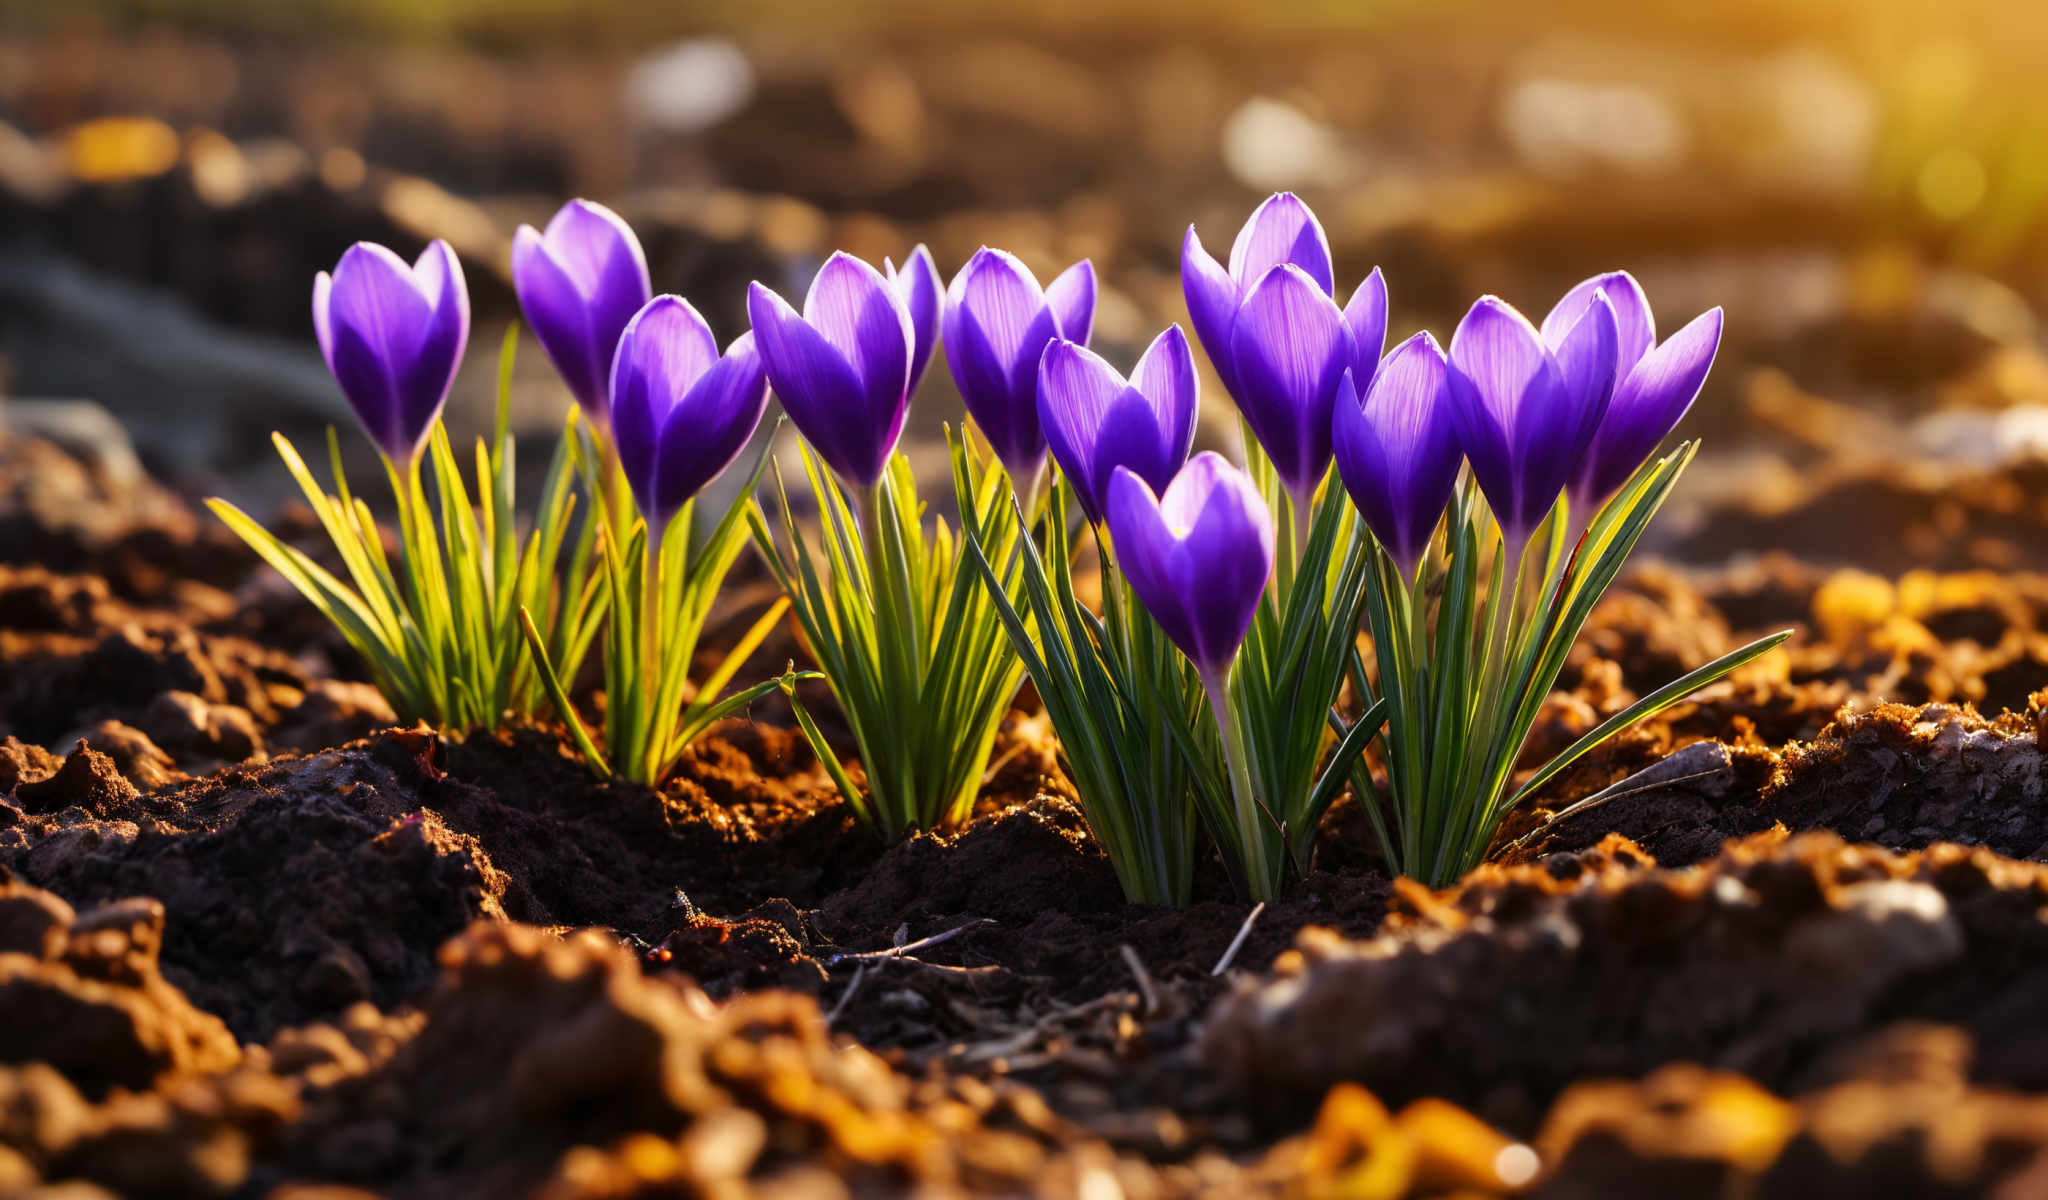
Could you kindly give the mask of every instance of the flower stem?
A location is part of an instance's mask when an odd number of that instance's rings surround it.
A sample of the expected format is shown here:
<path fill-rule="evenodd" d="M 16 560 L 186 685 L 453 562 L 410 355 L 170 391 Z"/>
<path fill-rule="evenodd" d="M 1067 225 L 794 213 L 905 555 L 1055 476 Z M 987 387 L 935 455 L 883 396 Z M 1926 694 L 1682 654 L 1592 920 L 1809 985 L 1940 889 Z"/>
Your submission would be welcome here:
<path fill-rule="evenodd" d="M 642 563 L 639 626 L 641 646 L 639 692 L 643 703 L 651 702 L 658 691 L 661 666 L 662 561 L 666 522 L 648 525 Z M 635 774 L 649 776 L 643 782 L 658 783 L 650 777 L 655 767 L 653 751 L 661 742 L 661 715 L 650 711 L 641 713 L 644 734 L 635 750 L 641 761 L 630 765 Z"/>
<path fill-rule="evenodd" d="M 1254 794 L 1248 766 L 1248 756 L 1241 725 L 1231 714 L 1227 692 L 1228 672 L 1226 668 L 1219 672 L 1203 671 L 1202 678 L 1213 715 L 1223 739 L 1226 764 L 1231 780 L 1238 834 L 1245 844 L 1243 857 L 1247 870 L 1246 885 L 1253 901 L 1269 901 L 1275 897 L 1276 888 L 1261 820 L 1261 812 Z"/>
<path fill-rule="evenodd" d="M 1044 464 L 1040 463 L 1029 472 L 1028 478 L 1020 489 L 1018 475 L 1014 469 L 1009 469 L 1013 490 L 1020 499 L 1023 524 L 1022 534 L 1028 538 L 1033 524 L 1033 518 L 1041 493 L 1045 472 Z"/>

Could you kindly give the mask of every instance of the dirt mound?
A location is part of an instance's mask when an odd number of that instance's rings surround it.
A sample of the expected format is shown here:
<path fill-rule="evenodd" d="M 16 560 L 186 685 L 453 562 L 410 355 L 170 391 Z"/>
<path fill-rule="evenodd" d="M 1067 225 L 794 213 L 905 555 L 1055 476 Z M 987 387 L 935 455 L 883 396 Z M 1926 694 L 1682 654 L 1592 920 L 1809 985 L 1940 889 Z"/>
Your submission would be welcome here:
<path fill-rule="evenodd" d="M 1817 834 L 1765 834 L 1732 844 L 1714 861 L 1693 871 L 1654 870 L 1645 852 L 1616 834 L 1588 853 L 1530 866 L 1483 868 L 1439 895 L 1405 881 L 1396 885 L 1396 911 L 1373 941 L 1348 941 L 1324 930 L 1307 930 L 1267 981 L 1245 983 L 1217 1006 L 1203 1037 L 1203 1052 L 1248 1095 L 1310 1104 L 1336 1082 L 1355 1080 L 1393 1099 L 1439 1094 L 1513 1128 L 1530 1129 L 1551 1098 L 1576 1077 L 1641 1075 L 1666 1062 L 1691 1061 L 1743 1073 L 1772 1089 L 1796 1089 L 1819 1056 L 1896 1019 L 1940 1020 L 1960 1025 L 2000 1050 L 1977 1069 L 1980 1078 L 2031 1090 L 2048 1089 L 2048 1039 L 2028 1015 L 2048 998 L 2048 869 L 1949 844 L 1905 856 Z"/>

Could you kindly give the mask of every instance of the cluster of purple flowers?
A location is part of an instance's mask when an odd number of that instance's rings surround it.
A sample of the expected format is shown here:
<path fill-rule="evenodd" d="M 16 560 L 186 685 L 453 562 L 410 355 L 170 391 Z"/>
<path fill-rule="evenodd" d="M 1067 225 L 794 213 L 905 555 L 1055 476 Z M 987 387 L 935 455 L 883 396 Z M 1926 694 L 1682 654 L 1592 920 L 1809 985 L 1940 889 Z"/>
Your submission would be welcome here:
<path fill-rule="evenodd" d="M 514 283 L 528 321 L 593 425 L 607 432 L 649 530 L 658 532 L 689 498 L 730 464 L 757 428 L 771 390 L 822 460 L 849 486 L 873 489 L 895 449 L 909 402 L 939 340 L 966 405 L 1028 506 L 1050 452 L 1094 526 L 1108 533 L 1139 599 L 1206 677 L 1227 672 L 1275 566 L 1275 517 L 1248 475 L 1213 453 L 1190 457 L 1200 390 L 1189 341 L 1176 325 L 1159 334 L 1126 377 L 1088 348 L 1098 288 L 1092 264 L 1080 261 L 1043 286 L 1017 258 L 1000 250 L 980 250 L 945 288 L 923 246 L 898 269 L 835 253 L 818 272 L 799 311 L 758 283 L 747 298 L 752 328 L 720 350 L 708 324 L 685 299 L 652 295 L 644 254 L 632 231 L 608 209 L 579 199 L 561 210 L 543 233 L 522 226 L 513 244 Z M 1578 529 L 1630 477 L 1693 403 L 1716 351 L 1723 317 L 1714 308 L 1660 343 L 1644 292 L 1626 272 L 1596 276 L 1573 288 L 1538 325 L 1492 295 L 1472 305 L 1445 350 L 1424 331 L 1382 356 L 1388 322 L 1387 286 L 1375 269 L 1339 308 L 1331 249 L 1316 216 L 1294 195 L 1276 194 L 1257 208 L 1219 264 L 1190 227 L 1181 256 L 1184 294 L 1195 331 L 1301 522 L 1333 463 L 1366 524 L 1407 577 L 1419 569 L 1465 463 L 1513 551 L 1523 546 L 1564 496 Z M 468 335 L 468 305 L 460 268 L 446 244 L 436 241 L 412 267 L 379 246 L 358 245 L 315 284 L 314 311 L 322 352 L 369 433 L 395 464 L 412 463 L 441 408 Z"/>

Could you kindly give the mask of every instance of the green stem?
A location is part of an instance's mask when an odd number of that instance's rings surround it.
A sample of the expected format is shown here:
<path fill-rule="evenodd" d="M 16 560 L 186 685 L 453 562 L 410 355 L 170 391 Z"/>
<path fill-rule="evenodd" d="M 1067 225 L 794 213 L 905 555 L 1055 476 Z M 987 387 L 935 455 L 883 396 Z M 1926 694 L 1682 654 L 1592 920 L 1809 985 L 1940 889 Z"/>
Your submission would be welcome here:
<path fill-rule="evenodd" d="M 1274 900 L 1277 889 L 1268 854 L 1260 810 L 1254 794 L 1248 766 L 1248 756 L 1241 724 L 1233 718 L 1228 700 L 1228 671 L 1228 667 L 1222 672 L 1201 672 L 1213 715 L 1223 739 L 1226 763 L 1231 780 L 1238 833 L 1245 846 L 1246 885 L 1254 902 Z"/>
<path fill-rule="evenodd" d="M 1041 493 L 1045 472 L 1045 467 L 1042 461 L 1029 472 L 1028 479 L 1020 490 L 1016 471 L 1007 468 L 1012 484 L 1013 492 L 1019 496 L 1023 518 L 1023 536 L 1028 537 L 1033 524 L 1033 518 Z"/>
<path fill-rule="evenodd" d="M 648 524 L 643 556 L 638 618 L 640 641 L 640 679 L 636 689 L 646 704 L 658 693 L 661 668 L 662 551 L 667 522 Z M 638 778 L 650 784 L 658 782 L 651 777 L 657 765 L 653 759 L 659 754 L 661 714 L 643 710 L 634 748 L 634 761 L 628 769 Z"/>
<path fill-rule="evenodd" d="M 1312 484 L 1305 492 L 1289 492 L 1289 503 L 1293 518 L 1292 536 L 1293 540 L 1293 556 L 1298 565 L 1304 557 L 1313 517 L 1314 489 Z"/>

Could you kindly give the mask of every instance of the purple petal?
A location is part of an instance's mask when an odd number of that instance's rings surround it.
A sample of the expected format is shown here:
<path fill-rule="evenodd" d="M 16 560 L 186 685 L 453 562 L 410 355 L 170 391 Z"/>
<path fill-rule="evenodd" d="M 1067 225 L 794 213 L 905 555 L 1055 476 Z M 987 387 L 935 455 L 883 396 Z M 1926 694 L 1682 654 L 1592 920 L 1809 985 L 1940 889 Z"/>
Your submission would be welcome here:
<path fill-rule="evenodd" d="M 458 259 L 446 241 L 437 239 L 427 246 L 413 268 L 413 281 L 433 306 L 432 316 L 421 333 L 417 355 L 401 375 L 405 427 L 416 445 L 423 440 L 440 413 L 467 344 L 471 314 L 465 280 Z"/>
<path fill-rule="evenodd" d="M 1133 471 L 1119 467 L 1109 484 L 1108 521 L 1117 561 L 1141 602 L 1172 640 L 1206 676 L 1227 672 L 1254 614 L 1274 565 L 1274 533 L 1271 515 L 1248 476 L 1211 451 L 1193 457 L 1159 498 Z"/>
<path fill-rule="evenodd" d="M 910 367 L 916 341 L 909 310 L 888 280 L 868 263 L 836 250 L 815 277 L 805 299 L 802 318 L 834 346 L 854 369 L 877 413 L 907 396 Z"/>
<path fill-rule="evenodd" d="M 626 222 L 607 207 L 580 198 L 564 206 L 551 221 L 543 239 L 552 258 L 575 280 L 585 308 L 590 359 L 599 365 L 602 379 L 625 325 L 652 298 L 651 280 L 641 243 Z"/>
<path fill-rule="evenodd" d="M 1053 457 L 1073 487 L 1091 522 L 1101 519 L 1107 477 L 1094 471 L 1104 423 L 1109 410 L 1129 388 L 1122 376 L 1098 355 L 1077 343 L 1057 339 L 1045 350 L 1040 363 L 1036 403 L 1043 434 Z"/>
<path fill-rule="evenodd" d="M 658 466 L 657 442 L 679 402 L 719 360 L 717 345 L 706 321 L 688 302 L 671 294 L 653 298 L 628 324 L 620 338 L 609 379 L 609 415 L 616 451 L 650 524 L 662 516 L 654 493 Z"/>
<path fill-rule="evenodd" d="M 749 441 L 766 409 L 768 390 L 762 364 L 750 332 L 737 338 L 722 358 L 701 376 L 668 415 L 661 431 L 653 497 L 663 522 L 734 461 Z"/>
<path fill-rule="evenodd" d="M 1376 267 L 1359 286 L 1344 310 L 1344 321 L 1351 332 L 1356 352 L 1353 369 L 1358 386 L 1367 386 L 1383 354 L 1388 320 L 1388 298 L 1384 277 Z"/>
<path fill-rule="evenodd" d="M 1290 263 L 1304 271 L 1326 296 L 1334 297 L 1334 273 L 1329 245 L 1322 227 L 1310 209 L 1292 193 L 1281 192 L 1270 197 L 1257 208 L 1238 233 L 1230 255 L 1229 274 L 1242 290 L 1250 287 L 1277 266 Z"/>
<path fill-rule="evenodd" d="M 332 291 L 332 277 L 327 271 L 317 272 L 314 286 L 312 311 L 317 343 L 332 370 L 332 336 L 330 320 L 330 311 Z"/>
<path fill-rule="evenodd" d="M 1059 335 L 1056 320 L 1031 272 L 1010 253 L 983 247 L 952 282 L 944 312 L 944 339 L 947 357 L 966 406 L 1000 458 L 1016 477 L 1036 470 L 1046 452 L 1037 412 L 1038 365 L 1047 345 Z"/>
<path fill-rule="evenodd" d="M 1140 359 L 1131 376 L 1131 384 L 1144 398 L 1152 410 L 1170 466 L 1165 473 L 1169 479 L 1189 457 L 1200 407 L 1200 384 L 1187 338 L 1177 324 L 1171 325 L 1154 339 Z M 1165 479 L 1159 480 L 1154 489 L 1165 486 Z"/>
<path fill-rule="evenodd" d="M 635 311 L 645 303 L 652 284 L 642 247 L 628 224 L 608 207 L 583 199 L 574 199 L 562 207 L 551 220 L 542 238 L 552 255 L 572 276 L 580 293 L 591 300 L 617 295 L 619 304 L 638 295 Z"/>
<path fill-rule="evenodd" d="M 1561 468 L 1524 462 L 1514 436 L 1527 412 L 1555 412 L 1563 403 L 1564 383 L 1537 330 L 1520 313 L 1496 297 L 1486 295 L 1473 305 L 1455 332 L 1448 356 L 1453 402 L 1451 410 L 1460 445 L 1503 530 L 1512 539 L 1525 539 L 1547 512 L 1561 486 Z M 1559 488 L 1543 495 L 1546 485 L 1539 475 L 1560 474 Z"/>
<path fill-rule="evenodd" d="M 1716 353 L 1723 326 L 1723 313 L 1718 307 L 1700 315 L 1646 355 L 1620 384 L 1587 454 L 1585 468 L 1574 487 L 1574 504 L 1585 506 L 1588 513 L 1621 486 L 1685 415 L 1702 387 Z"/>
<path fill-rule="evenodd" d="M 903 425 L 903 405 L 896 403 L 894 414 L 873 415 L 864 382 L 846 356 L 773 292 L 755 282 L 749 289 L 748 308 L 756 345 L 770 383 L 792 421 L 824 461 L 836 473 L 861 486 L 870 486 L 878 479 Z"/>
<path fill-rule="evenodd" d="M 1592 305 L 1597 294 L 1604 293 L 1612 308 L 1617 330 L 1618 377 L 1622 377 L 1655 343 L 1655 324 L 1648 300 L 1639 283 L 1627 271 L 1615 271 L 1594 276 L 1574 286 L 1550 311 L 1542 323 L 1541 331 L 1544 343 L 1556 352 L 1568 330 L 1577 324 Z"/>
<path fill-rule="evenodd" d="M 1272 269 L 1252 290 L 1241 309 L 1232 334 L 1232 354 L 1240 377 L 1237 403 L 1291 495 L 1305 495 L 1317 485 L 1329 464 L 1332 408 L 1340 380 L 1355 360 L 1355 349 L 1339 309 L 1308 275 L 1289 263 Z"/>
<path fill-rule="evenodd" d="M 1188 656 L 1201 668 L 1220 673 L 1227 670 L 1246 634 L 1276 561 L 1273 516 L 1249 477 L 1212 451 L 1197 456 L 1177 475 L 1161 500 L 1161 513 L 1170 528 L 1187 530 L 1178 549 L 1175 575 L 1189 608 L 1196 643 Z"/>
<path fill-rule="evenodd" d="M 912 348 L 910 366 L 905 392 L 906 396 L 914 394 L 930 361 L 938 339 L 943 288 L 934 260 L 926 246 L 919 244 L 913 250 L 900 271 L 885 259 L 886 274 L 890 282 L 904 302 L 910 316 L 912 332 Z"/>
<path fill-rule="evenodd" d="M 1101 520 L 1107 483 L 1118 467 L 1128 468 L 1153 489 L 1163 489 L 1179 470 L 1192 443 L 1199 387 L 1187 341 L 1176 325 L 1159 335 L 1145 353 L 1130 384 L 1095 353 L 1073 342 L 1056 341 L 1047 349 L 1040 367 L 1039 409 L 1048 444 L 1091 521 Z"/>
<path fill-rule="evenodd" d="M 1098 289 L 1096 273 L 1090 260 L 1082 259 L 1060 274 L 1045 288 L 1045 300 L 1059 322 L 1059 337 L 1085 345 L 1091 338 Z"/>
<path fill-rule="evenodd" d="M 1098 484 L 1122 470 L 1135 474 L 1151 488 L 1164 489 L 1183 467 L 1186 449 L 1174 445 L 1149 401 L 1134 388 L 1126 387 L 1110 399 L 1096 430 L 1088 476 Z M 1082 504 L 1093 520 L 1101 510 L 1092 495 L 1082 495 Z"/>
<path fill-rule="evenodd" d="M 1357 396 L 1348 376 L 1335 407 L 1333 445 L 1339 472 L 1368 525 L 1407 575 L 1411 575 L 1427 548 L 1454 487 L 1461 455 L 1451 423 L 1450 373 L 1442 351 L 1425 331 L 1404 341 L 1381 365 L 1363 399 Z"/>
<path fill-rule="evenodd" d="M 571 275 L 551 256 L 538 232 L 523 224 L 515 234 L 512 255 L 514 285 L 523 315 L 571 393 L 586 411 L 604 415 L 610 356 L 600 359 L 588 308 Z"/>
<path fill-rule="evenodd" d="M 419 442 L 409 422 L 408 385 L 425 336 L 436 320 L 435 301 L 419 290 L 411 267 L 383 246 L 359 242 L 344 253 L 326 287 L 329 366 L 369 435 L 395 461 L 409 461 Z M 316 278 L 316 305 L 321 288 Z"/>
<path fill-rule="evenodd" d="M 1231 334 L 1239 304 L 1239 288 L 1229 273 L 1207 253 L 1191 224 L 1184 240 L 1181 271 L 1184 296 L 1195 332 L 1229 393 L 1234 397 L 1237 393 L 1236 375 L 1231 355 Z"/>
<path fill-rule="evenodd" d="M 1520 414 L 1517 435 L 1522 475 L 1547 490 L 1554 475 L 1560 488 L 1579 473 L 1590 444 L 1610 403 L 1614 388 L 1617 334 L 1613 310 L 1603 294 L 1597 294 L 1577 324 L 1565 332 L 1554 354 L 1564 387 L 1555 409 L 1528 408 Z"/>
<path fill-rule="evenodd" d="M 1105 520 L 1111 534 L 1116 563 L 1148 612 L 1172 642 L 1191 658 L 1200 642 L 1191 623 L 1191 613 L 1176 570 L 1179 542 L 1162 516 L 1156 495 L 1140 477 L 1127 469 L 1117 469 L 1108 481 Z"/>

